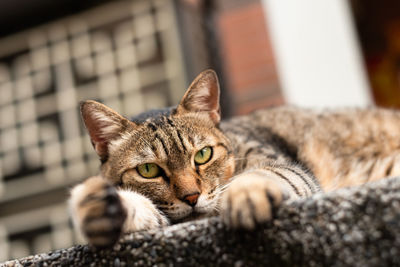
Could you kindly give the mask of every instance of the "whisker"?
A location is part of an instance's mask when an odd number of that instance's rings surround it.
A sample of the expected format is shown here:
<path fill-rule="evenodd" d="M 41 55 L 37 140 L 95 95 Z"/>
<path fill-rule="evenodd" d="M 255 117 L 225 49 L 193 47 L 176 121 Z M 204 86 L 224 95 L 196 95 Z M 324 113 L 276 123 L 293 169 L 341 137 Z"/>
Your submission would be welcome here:
<path fill-rule="evenodd" d="M 219 214 L 220 213 L 220 209 L 218 205 L 216 205 L 213 209 L 213 211 L 217 212 Z"/>
<path fill-rule="evenodd" d="M 227 183 L 222 186 L 217 188 L 217 189 L 219 192 L 217 193 L 222 194 L 224 191 L 225 193 L 225 190 L 229 187 L 231 182 L 229 182 Z"/>

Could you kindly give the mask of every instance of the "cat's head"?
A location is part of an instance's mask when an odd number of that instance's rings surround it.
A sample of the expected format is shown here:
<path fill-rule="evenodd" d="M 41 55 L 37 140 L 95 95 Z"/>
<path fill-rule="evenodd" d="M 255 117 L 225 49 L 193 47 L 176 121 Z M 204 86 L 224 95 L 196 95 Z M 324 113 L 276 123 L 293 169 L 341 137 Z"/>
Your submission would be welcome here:
<path fill-rule="evenodd" d="M 229 141 L 219 129 L 218 125 L 220 120 L 219 89 L 218 79 L 214 71 L 208 70 L 200 74 L 192 83 L 177 107 L 165 112 L 158 112 L 143 114 L 130 121 L 104 105 L 94 101 L 83 102 L 81 106 L 81 113 L 94 147 L 102 162 L 101 170 L 102 175 L 118 186 L 138 192 L 148 197 L 173 221 L 201 214 L 212 213 L 216 208 L 221 189 L 226 184 L 233 174 L 234 170 L 234 160 Z"/>

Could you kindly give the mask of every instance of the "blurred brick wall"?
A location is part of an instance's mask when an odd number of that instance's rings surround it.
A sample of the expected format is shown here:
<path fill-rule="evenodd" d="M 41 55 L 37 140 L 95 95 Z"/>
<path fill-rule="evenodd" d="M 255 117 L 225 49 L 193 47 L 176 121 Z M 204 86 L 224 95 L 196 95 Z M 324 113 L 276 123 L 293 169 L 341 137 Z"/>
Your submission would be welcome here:
<path fill-rule="evenodd" d="M 221 42 L 221 54 L 224 61 L 224 68 L 228 85 L 228 89 L 232 97 L 233 114 L 244 114 L 263 107 L 279 105 L 284 103 L 283 97 L 279 88 L 279 83 L 272 49 L 268 31 L 265 20 L 265 15 L 261 2 L 254 0 L 219 0 L 219 7 L 220 11 L 216 22 L 218 26 L 219 38 Z"/>

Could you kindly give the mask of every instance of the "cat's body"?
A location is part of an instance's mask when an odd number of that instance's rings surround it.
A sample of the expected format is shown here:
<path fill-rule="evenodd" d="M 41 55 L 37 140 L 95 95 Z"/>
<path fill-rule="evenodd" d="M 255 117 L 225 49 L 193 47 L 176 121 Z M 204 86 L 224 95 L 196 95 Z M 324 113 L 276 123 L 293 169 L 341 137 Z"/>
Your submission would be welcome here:
<path fill-rule="evenodd" d="M 324 189 L 329 190 L 345 186 L 357 185 L 369 181 L 400 174 L 399 142 L 400 138 L 400 113 L 383 109 L 360 110 L 352 109 L 328 112 L 318 112 L 291 107 L 283 107 L 261 110 L 250 115 L 239 117 L 219 123 L 219 91 L 217 79 L 213 71 L 205 71 L 194 81 L 178 107 L 164 112 L 142 114 L 131 122 L 104 106 L 94 101 L 88 101 L 82 104 L 82 114 L 96 151 L 102 160 L 101 176 L 92 177 L 73 189 L 70 203 L 75 224 L 93 245 L 106 246 L 115 243 L 121 233 L 147 229 L 199 217 L 221 214 L 224 221 L 228 226 L 251 229 L 257 224 L 271 220 L 273 206 L 279 205 L 285 197 L 293 199 L 309 196 Z"/>
<path fill-rule="evenodd" d="M 236 172 L 241 172 L 245 169 L 254 168 L 258 163 L 265 164 L 267 158 L 268 164 L 274 164 L 297 163 L 313 174 L 324 191 L 330 191 L 341 187 L 358 185 L 379 179 L 400 174 L 400 111 L 376 108 L 362 109 L 351 108 L 335 110 L 317 111 L 293 107 L 284 106 L 275 108 L 260 110 L 246 116 L 234 118 L 220 125 L 222 129 L 236 147 L 234 147 L 236 157 L 244 160 L 236 162 Z"/>

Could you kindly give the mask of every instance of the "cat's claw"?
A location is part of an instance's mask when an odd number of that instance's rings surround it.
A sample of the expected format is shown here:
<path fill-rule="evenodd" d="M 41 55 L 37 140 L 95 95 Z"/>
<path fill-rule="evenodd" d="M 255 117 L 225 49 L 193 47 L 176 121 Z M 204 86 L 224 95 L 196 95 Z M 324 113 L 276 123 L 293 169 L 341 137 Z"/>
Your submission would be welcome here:
<path fill-rule="evenodd" d="M 272 215 L 273 207 L 281 204 L 283 197 L 282 189 L 274 182 L 269 179 L 260 171 L 255 171 L 253 172 L 247 172 L 235 177 L 227 189 L 222 196 L 221 203 L 221 214 L 223 222 L 228 226 L 232 228 L 242 228 L 250 230 L 255 228 L 257 225 L 265 223 L 272 219 Z"/>

